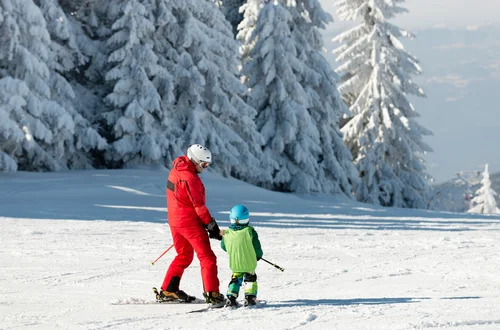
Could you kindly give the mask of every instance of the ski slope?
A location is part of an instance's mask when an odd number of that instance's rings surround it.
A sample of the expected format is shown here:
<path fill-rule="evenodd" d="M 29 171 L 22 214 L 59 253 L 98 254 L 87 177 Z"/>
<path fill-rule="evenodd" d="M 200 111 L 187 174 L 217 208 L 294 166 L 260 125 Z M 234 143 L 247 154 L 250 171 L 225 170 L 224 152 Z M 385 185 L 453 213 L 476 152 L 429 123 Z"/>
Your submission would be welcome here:
<path fill-rule="evenodd" d="M 268 303 L 259 309 L 213 310 L 202 313 L 187 313 L 192 310 L 202 308 L 203 304 L 166 305 L 150 304 L 154 299 L 151 288 L 160 286 L 169 263 L 175 255 L 175 249 L 169 252 L 152 267 L 151 262 L 172 244 L 166 217 L 164 189 L 168 172 L 161 169 L 138 169 L 134 170 L 102 170 L 53 173 L 28 173 L 0 174 L 0 329 L 366 329 L 500 329 L 500 217 L 418 210 L 386 209 L 326 196 L 302 196 L 272 192 L 210 173 L 203 174 L 210 209 L 222 228 L 228 227 L 228 211 L 235 204 L 244 203 L 251 211 L 250 221 L 259 233 L 265 258 L 284 268 L 284 273 L 261 261 L 257 269 L 260 298 Z M 201 297 L 202 288 L 199 264 L 196 258 L 185 273 L 180 287 L 188 293 Z M 221 290 L 225 290 L 230 279 L 227 256 L 216 241 L 211 242 L 218 259 Z"/>

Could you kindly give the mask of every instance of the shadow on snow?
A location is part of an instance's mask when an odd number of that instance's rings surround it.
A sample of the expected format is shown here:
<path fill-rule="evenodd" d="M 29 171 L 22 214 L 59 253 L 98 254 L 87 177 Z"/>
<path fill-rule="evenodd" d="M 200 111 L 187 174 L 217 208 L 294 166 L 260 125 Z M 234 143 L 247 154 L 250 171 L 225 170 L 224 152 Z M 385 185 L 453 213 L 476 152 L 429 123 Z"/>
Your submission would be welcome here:
<path fill-rule="evenodd" d="M 278 302 L 268 302 L 265 307 L 280 307 L 278 308 L 287 307 L 314 306 L 338 306 L 361 305 L 372 305 L 389 304 L 412 303 L 416 303 L 425 300 L 437 299 L 436 298 L 422 297 L 417 297 L 387 298 L 366 298 L 344 299 L 304 299 L 290 300 Z M 463 296 L 461 297 L 449 297 L 437 298 L 442 300 L 475 299 L 480 299 L 480 296 Z"/>

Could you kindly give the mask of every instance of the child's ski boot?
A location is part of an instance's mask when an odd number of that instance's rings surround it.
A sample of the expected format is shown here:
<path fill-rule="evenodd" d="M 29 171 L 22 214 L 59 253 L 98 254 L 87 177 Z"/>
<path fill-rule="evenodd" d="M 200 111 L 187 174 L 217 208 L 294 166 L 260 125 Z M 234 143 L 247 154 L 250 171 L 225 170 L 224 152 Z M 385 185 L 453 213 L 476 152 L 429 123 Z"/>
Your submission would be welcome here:
<path fill-rule="evenodd" d="M 244 305 L 245 307 L 252 306 L 256 305 L 256 296 L 252 295 L 246 295 Z"/>
<path fill-rule="evenodd" d="M 238 303 L 236 299 L 238 299 L 234 296 L 230 295 L 227 296 L 226 306 L 229 307 L 237 307 L 238 305 Z"/>

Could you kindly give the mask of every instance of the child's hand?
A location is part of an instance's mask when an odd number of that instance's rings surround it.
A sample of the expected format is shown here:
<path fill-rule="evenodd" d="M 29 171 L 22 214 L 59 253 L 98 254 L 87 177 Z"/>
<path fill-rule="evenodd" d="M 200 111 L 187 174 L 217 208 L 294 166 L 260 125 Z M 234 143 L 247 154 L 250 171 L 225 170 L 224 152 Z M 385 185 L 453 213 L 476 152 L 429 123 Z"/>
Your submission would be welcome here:
<path fill-rule="evenodd" d="M 224 236 L 226 230 L 220 230 L 220 235 L 223 236 Z"/>

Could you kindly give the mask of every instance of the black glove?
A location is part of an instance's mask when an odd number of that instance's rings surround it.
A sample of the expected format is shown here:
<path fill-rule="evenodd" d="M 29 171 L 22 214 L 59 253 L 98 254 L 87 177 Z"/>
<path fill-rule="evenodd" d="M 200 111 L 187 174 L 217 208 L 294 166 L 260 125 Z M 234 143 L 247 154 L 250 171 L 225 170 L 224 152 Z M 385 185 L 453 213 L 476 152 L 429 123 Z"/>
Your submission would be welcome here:
<path fill-rule="evenodd" d="M 222 240 L 222 236 L 221 236 L 219 227 L 215 219 L 213 217 L 212 219 L 208 225 L 207 224 L 207 229 L 209 234 L 209 238 L 211 239 Z"/>

